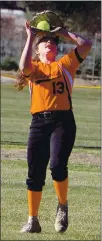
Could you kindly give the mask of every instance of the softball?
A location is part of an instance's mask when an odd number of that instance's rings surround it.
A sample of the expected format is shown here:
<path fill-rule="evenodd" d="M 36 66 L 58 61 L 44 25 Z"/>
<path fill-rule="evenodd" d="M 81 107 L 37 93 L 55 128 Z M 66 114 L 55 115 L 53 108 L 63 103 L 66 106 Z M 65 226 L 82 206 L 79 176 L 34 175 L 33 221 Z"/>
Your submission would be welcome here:
<path fill-rule="evenodd" d="M 48 22 L 44 20 L 45 21 L 41 21 L 37 24 L 37 28 L 42 30 L 45 31 L 49 31 L 50 30 L 50 26 Z"/>

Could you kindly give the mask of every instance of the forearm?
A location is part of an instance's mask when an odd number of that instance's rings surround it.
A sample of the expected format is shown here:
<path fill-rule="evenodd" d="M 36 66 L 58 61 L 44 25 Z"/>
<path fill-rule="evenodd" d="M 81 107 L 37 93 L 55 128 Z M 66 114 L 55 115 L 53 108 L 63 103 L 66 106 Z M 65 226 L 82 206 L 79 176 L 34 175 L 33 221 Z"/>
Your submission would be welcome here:
<path fill-rule="evenodd" d="M 80 57 L 84 58 L 88 55 L 88 51 L 89 52 L 92 45 L 91 41 L 83 37 L 78 34 L 69 32 L 69 31 L 65 29 L 61 29 L 60 33 L 59 31 L 59 36 L 62 37 L 64 37 L 66 41 L 67 40 L 72 41 L 73 43 L 77 45 L 77 49 L 79 54 L 80 54 Z"/>
<path fill-rule="evenodd" d="M 23 71 L 24 75 L 29 75 L 32 71 L 32 62 L 31 64 L 32 58 L 32 47 L 34 38 L 32 36 L 28 36 L 27 39 L 26 43 L 21 56 L 19 66 L 20 70 Z"/>

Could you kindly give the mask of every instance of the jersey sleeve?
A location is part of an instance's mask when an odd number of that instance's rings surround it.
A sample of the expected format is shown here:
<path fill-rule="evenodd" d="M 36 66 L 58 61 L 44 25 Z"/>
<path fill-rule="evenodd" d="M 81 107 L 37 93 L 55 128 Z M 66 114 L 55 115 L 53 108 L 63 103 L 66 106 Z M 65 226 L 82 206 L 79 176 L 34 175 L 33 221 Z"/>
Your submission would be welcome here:
<path fill-rule="evenodd" d="M 83 60 L 79 55 L 77 51 L 77 48 L 71 51 L 71 52 L 63 56 L 60 60 L 60 61 L 64 66 L 70 73 L 74 78 L 74 76 L 76 71 L 82 62 Z"/>
<path fill-rule="evenodd" d="M 21 73 L 25 78 L 28 83 L 29 83 L 29 81 L 33 80 L 33 78 L 35 67 L 35 63 L 36 62 L 32 61 L 32 72 L 30 74 L 26 75 L 23 73 L 23 70 Z"/>

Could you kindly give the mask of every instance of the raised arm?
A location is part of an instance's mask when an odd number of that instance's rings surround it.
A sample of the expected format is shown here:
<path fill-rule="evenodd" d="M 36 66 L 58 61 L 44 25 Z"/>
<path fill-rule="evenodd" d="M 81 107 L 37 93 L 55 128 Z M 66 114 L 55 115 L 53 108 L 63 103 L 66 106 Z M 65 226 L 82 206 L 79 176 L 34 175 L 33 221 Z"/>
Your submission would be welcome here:
<path fill-rule="evenodd" d="M 26 43 L 25 45 L 20 59 L 19 66 L 20 69 L 25 76 L 29 76 L 32 72 L 33 67 L 32 66 L 32 47 L 34 39 L 36 35 L 32 34 L 31 30 L 28 23 L 26 21 L 26 26 L 27 38 Z"/>
<path fill-rule="evenodd" d="M 93 43 L 89 40 L 83 37 L 78 34 L 69 32 L 67 29 L 60 28 L 57 32 L 57 28 L 56 31 L 56 35 L 59 35 L 57 36 L 62 37 L 66 39 L 66 40 L 70 40 L 71 41 L 75 44 L 77 45 L 77 53 L 75 53 L 79 55 L 79 58 L 85 59 L 87 56 L 91 48 L 92 44 Z"/>

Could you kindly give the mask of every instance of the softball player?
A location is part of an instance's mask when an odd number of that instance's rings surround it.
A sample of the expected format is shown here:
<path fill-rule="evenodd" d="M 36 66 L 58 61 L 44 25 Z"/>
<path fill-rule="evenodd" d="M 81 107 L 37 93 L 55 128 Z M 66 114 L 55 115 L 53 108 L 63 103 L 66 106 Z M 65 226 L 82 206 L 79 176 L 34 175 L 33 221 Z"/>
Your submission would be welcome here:
<path fill-rule="evenodd" d="M 55 191 L 58 199 L 58 203 L 55 220 L 55 230 L 58 232 L 63 232 L 67 230 L 68 224 L 68 196 L 67 198 L 68 190 L 68 160 L 72 150 L 75 141 L 76 131 L 76 126 L 72 106 L 71 96 L 75 72 L 81 63 L 86 58 L 91 47 L 91 42 L 77 34 L 71 33 L 62 28 L 57 30 L 51 35 L 43 33 L 39 30 L 39 38 L 37 35 L 36 28 L 34 33 L 32 35 L 31 27 L 26 23 L 27 40 L 21 57 L 19 67 L 20 67 L 21 75 L 17 84 L 18 89 L 22 89 L 28 82 L 30 83 L 31 105 L 30 111 L 32 115 L 32 119 L 28 141 L 27 155 L 28 167 L 28 176 L 26 182 L 28 190 L 28 207 L 29 215 L 27 224 L 23 226 L 21 232 L 41 232 L 41 228 L 38 217 L 38 213 L 42 194 L 43 187 L 45 184 L 47 166 L 50 158 L 50 168 Z M 71 40 L 77 46 L 70 53 L 66 54 L 58 60 L 56 60 L 58 41 L 59 37 L 63 37 L 67 40 Z M 35 50 L 39 60 L 32 61 L 32 45 L 36 38 L 37 41 Z"/>

